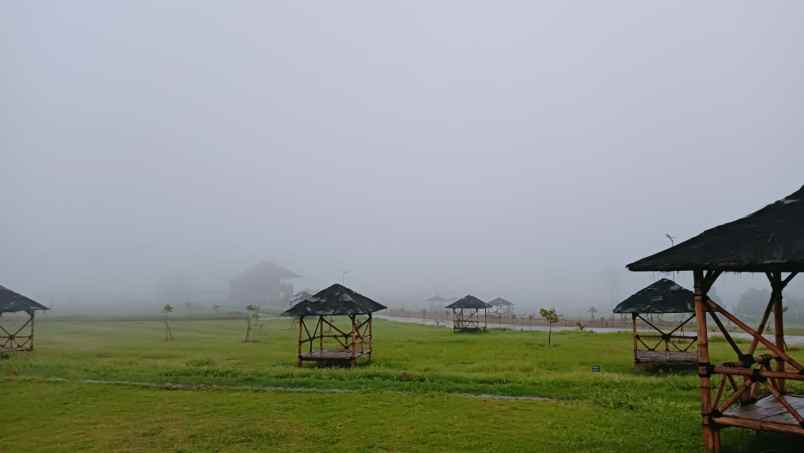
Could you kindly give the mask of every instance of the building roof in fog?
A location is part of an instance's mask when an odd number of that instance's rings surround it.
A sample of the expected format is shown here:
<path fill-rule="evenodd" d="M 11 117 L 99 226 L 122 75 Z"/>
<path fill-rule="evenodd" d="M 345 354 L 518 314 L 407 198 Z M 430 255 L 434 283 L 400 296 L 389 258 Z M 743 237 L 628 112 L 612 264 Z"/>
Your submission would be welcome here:
<path fill-rule="evenodd" d="M 436 295 L 425 299 L 426 302 L 446 302 L 453 299 L 443 297 Z"/>
<path fill-rule="evenodd" d="M 491 306 L 513 306 L 513 303 L 501 297 L 496 297 L 498 298 L 493 299 L 487 303 Z"/>
<path fill-rule="evenodd" d="M 347 315 L 368 314 L 385 309 L 385 306 L 342 285 L 338 284 L 333 285 L 301 301 L 282 314 L 285 316 L 316 316 Z"/>
<path fill-rule="evenodd" d="M 301 276 L 286 268 L 267 261 L 263 261 L 251 267 L 234 277 L 230 282 L 234 284 L 247 284 L 253 282 L 262 281 L 267 279 L 276 280 L 299 278 Z"/>
<path fill-rule="evenodd" d="M 32 311 L 39 310 L 48 310 L 47 307 L 25 296 L 15 292 L 3 286 L 0 286 L 0 313 L 7 312 Z"/>
<path fill-rule="evenodd" d="M 642 289 L 625 300 L 616 306 L 612 312 L 616 313 L 694 313 L 693 292 L 681 286 L 669 279 L 663 278 Z"/>
<path fill-rule="evenodd" d="M 665 250 L 632 263 L 626 267 L 632 271 L 719 270 L 737 272 L 804 271 L 804 187 L 790 195 L 742 218 L 707 230 L 699 235 Z"/>
<path fill-rule="evenodd" d="M 470 309 L 481 309 L 490 308 L 491 306 L 480 299 L 472 295 L 468 295 L 446 306 L 446 308 L 453 309 L 467 308 Z"/>

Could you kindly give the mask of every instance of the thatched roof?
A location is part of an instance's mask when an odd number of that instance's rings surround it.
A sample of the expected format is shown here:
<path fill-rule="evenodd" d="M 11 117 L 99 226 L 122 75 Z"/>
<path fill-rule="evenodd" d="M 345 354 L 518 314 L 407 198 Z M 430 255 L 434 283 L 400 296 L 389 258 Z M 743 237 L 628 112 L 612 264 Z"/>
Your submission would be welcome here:
<path fill-rule="evenodd" d="M 614 308 L 614 313 L 694 313 L 693 292 L 679 285 L 671 280 L 663 278 L 639 291 L 623 301 Z"/>
<path fill-rule="evenodd" d="M 513 306 L 513 303 L 503 298 L 499 297 L 493 299 L 487 303 L 491 306 Z"/>
<path fill-rule="evenodd" d="M 283 313 L 283 316 L 317 316 L 346 315 L 367 314 L 388 308 L 387 307 L 340 284 L 333 284 L 333 285 L 298 303 L 288 310 Z"/>
<path fill-rule="evenodd" d="M 446 306 L 446 308 L 451 309 L 481 309 L 490 308 L 490 305 L 484 302 L 478 298 L 472 295 L 468 295 Z"/>
<path fill-rule="evenodd" d="M 735 272 L 804 271 L 804 186 L 796 192 L 741 219 L 712 228 L 693 238 L 658 253 L 630 264 L 626 267 L 632 271 L 722 270 Z"/>
<path fill-rule="evenodd" d="M 39 310 L 49 310 L 46 306 L 42 305 L 35 301 L 25 296 L 15 292 L 5 287 L 0 286 L 0 313 L 7 312 L 32 311 Z"/>

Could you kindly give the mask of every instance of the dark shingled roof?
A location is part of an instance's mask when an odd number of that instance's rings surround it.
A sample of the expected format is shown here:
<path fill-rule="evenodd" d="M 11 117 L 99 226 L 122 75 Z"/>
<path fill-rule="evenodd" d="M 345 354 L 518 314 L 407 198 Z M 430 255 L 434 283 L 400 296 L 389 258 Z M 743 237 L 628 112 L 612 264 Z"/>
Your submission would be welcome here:
<path fill-rule="evenodd" d="M 451 304 L 446 306 L 446 308 L 453 309 L 467 308 L 472 309 L 481 309 L 488 308 L 491 306 L 478 298 L 471 295 L 468 295 L 464 297 Z"/>
<path fill-rule="evenodd" d="M 733 272 L 804 271 L 804 186 L 798 191 L 743 218 L 708 230 L 697 236 L 658 253 L 630 264 L 626 267 L 632 271 L 720 270 Z"/>
<path fill-rule="evenodd" d="M 694 313 L 693 292 L 679 285 L 671 280 L 663 278 L 637 292 L 619 304 L 613 309 L 614 313 Z"/>
<path fill-rule="evenodd" d="M 15 292 L 5 287 L 0 286 L 0 313 L 7 312 L 32 311 L 39 310 L 49 310 L 46 306 L 42 305 L 35 301 L 25 296 Z"/>
<path fill-rule="evenodd" d="M 383 305 L 376 302 L 346 287 L 339 284 L 333 284 L 333 285 L 298 303 L 288 310 L 283 313 L 284 316 L 318 316 L 367 314 L 388 308 Z"/>
<path fill-rule="evenodd" d="M 495 298 L 487 303 L 491 306 L 513 306 L 513 303 L 503 298 L 499 297 Z"/>

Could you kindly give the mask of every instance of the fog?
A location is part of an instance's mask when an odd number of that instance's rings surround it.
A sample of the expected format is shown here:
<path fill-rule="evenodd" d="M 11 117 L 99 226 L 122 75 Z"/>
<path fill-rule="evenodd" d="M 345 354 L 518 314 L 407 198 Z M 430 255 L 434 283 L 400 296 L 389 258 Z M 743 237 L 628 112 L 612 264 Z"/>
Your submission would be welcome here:
<path fill-rule="evenodd" d="M 339 281 L 385 304 L 415 306 L 431 295 L 505 297 L 525 310 L 554 305 L 567 312 L 594 305 L 606 309 L 659 276 L 625 271 L 625 264 L 670 246 L 666 233 L 681 241 L 715 225 L 739 218 L 798 189 L 804 181 L 804 113 L 802 4 L 769 5 L 752 2 L 508 2 L 194 2 L 7 2 L 0 6 L 0 163 L 0 257 L 0 283 L 60 309 L 101 303 L 112 308 L 157 301 L 153 288 L 162 277 L 180 274 L 210 299 L 223 298 L 231 276 L 264 259 L 301 273 L 294 287 L 317 289 Z M 724 276 L 715 288 L 722 299 L 735 298 L 748 287 L 767 287 L 763 276 Z M 678 282 L 690 286 L 690 275 L 679 274 Z M 789 291 L 804 293 L 800 280 Z"/>

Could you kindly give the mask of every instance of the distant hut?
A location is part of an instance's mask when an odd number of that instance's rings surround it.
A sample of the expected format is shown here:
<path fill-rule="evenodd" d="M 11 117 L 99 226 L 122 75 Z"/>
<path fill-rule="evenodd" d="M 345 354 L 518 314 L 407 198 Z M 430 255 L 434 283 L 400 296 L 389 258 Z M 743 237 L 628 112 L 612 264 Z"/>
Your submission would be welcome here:
<path fill-rule="evenodd" d="M 632 271 L 668 272 L 692 271 L 694 280 L 694 302 L 697 330 L 697 358 L 700 383 L 702 425 L 705 448 L 716 452 L 720 450 L 720 429 L 730 426 L 804 436 L 804 396 L 789 393 L 786 380 L 804 381 L 804 368 L 786 349 L 784 330 L 783 290 L 798 273 L 804 270 L 804 186 L 798 191 L 747 216 L 705 231 L 701 234 L 658 253 L 629 264 L 628 269 Z M 766 275 L 771 288 L 771 296 L 758 327 L 754 329 L 707 295 L 723 272 L 738 273 L 760 273 Z M 726 342 L 734 352 L 736 360 L 717 364 L 711 362 L 709 351 L 709 321 L 714 322 Z M 738 344 L 723 324 L 721 316 L 732 323 L 751 339 L 750 345 Z M 772 316 L 774 337 L 772 341 L 762 336 Z M 760 344 L 766 349 L 761 355 L 756 350 Z"/>
<path fill-rule="evenodd" d="M 14 327 L 7 325 L 0 324 L 0 352 L 11 352 L 34 351 L 34 334 L 35 312 L 41 310 L 48 310 L 48 308 L 29 298 L 0 285 L 0 317 L 7 313 L 18 313 L 22 312 L 26 315 L 25 319 L 21 325 Z"/>
<path fill-rule="evenodd" d="M 283 307 L 287 307 L 293 292 L 293 286 L 288 280 L 301 277 L 292 271 L 270 262 L 264 261 L 239 274 L 230 281 L 229 288 L 229 301 L 243 308 L 249 305 Z"/>
<path fill-rule="evenodd" d="M 616 306 L 613 311 L 618 314 L 631 314 L 633 325 L 633 337 L 634 361 L 636 365 L 694 365 L 697 360 L 697 352 L 694 346 L 698 337 L 677 333 L 695 317 L 694 312 L 693 293 L 670 280 L 663 278 L 637 292 Z M 659 327 L 652 321 L 641 315 L 646 314 L 689 314 L 685 319 L 666 332 Z M 639 333 L 638 328 L 639 320 L 651 328 L 651 334 Z"/>
<path fill-rule="evenodd" d="M 454 300 L 437 295 L 425 299 L 428 308 L 427 309 L 431 315 L 437 318 L 436 313 L 443 314 L 443 310 L 444 304 Z"/>
<path fill-rule="evenodd" d="M 485 331 L 487 327 L 487 311 L 490 305 L 471 295 L 468 295 L 445 307 L 452 310 L 453 318 L 453 332 L 476 332 Z M 480 310 L 482 310 L 482 317 L 480 311 Z"/>
<path fill-rule="evenodd" d="M 301 367 L 306 360 L 320 363 L 357 365 L 359 359 L 364 358 L 371 360 L 373 353 L 373 313 L 385 309 L 385 306 L 346 287 L 339 284 L 335 284 L 301 301 L 282 314 L 297 318 L 299 326 L 298 343 L 298 363 Z M 349 324 L 339 323 L 336 317 L 345 317 Z"/>
<path fill-rule="evenodd" d="M 506 317 L 510 318 L 513 314 L 513 310 L 514 304 L 511 302 L 501 297 L 498 297 L 488 302 L 490 306 L 490 310 L 492 314 L 501 317 Z"/>

